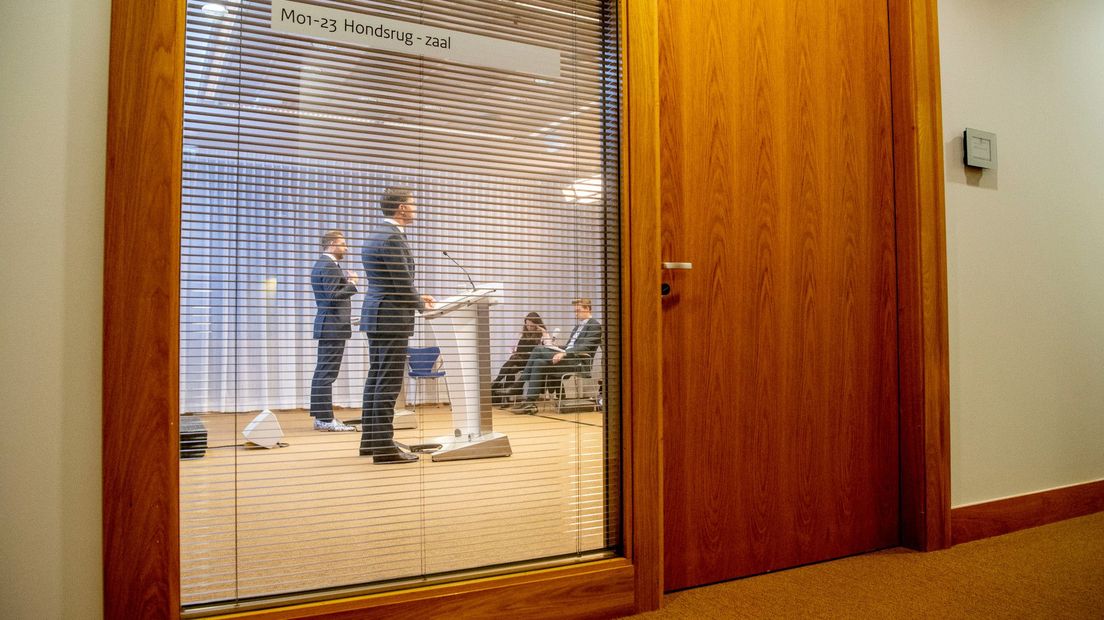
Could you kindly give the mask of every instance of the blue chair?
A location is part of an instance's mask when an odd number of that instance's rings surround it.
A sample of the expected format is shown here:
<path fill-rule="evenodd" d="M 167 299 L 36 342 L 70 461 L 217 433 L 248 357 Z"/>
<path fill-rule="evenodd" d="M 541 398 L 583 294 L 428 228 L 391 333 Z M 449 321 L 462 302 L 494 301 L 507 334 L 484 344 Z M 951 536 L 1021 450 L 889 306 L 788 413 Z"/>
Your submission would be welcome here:
<path fill-rule="evenodd" d="M 415 381 L 415 404 L 419 403 L 418 392 L 419 386 L 426 380 L 431 379 L 436 380 L 445 376 L 446 372 L 438 369 L 440 362 L 440 348 L 436 346 L 430 347 L 408 347 L 408 376 Z"/>

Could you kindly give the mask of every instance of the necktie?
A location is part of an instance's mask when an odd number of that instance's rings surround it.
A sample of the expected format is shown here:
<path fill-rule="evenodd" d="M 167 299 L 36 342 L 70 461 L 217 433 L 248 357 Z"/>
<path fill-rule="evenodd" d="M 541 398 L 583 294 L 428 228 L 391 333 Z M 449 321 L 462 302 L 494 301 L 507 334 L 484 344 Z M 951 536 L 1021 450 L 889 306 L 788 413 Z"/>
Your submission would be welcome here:
<path fill-rule="evenodd" d="M 565 347 L 566 348 L 572 347 L 575 341 L 577 336 L 581 330 L 582 326 L 586 323 L 581 323 L 574 328 Z"/>

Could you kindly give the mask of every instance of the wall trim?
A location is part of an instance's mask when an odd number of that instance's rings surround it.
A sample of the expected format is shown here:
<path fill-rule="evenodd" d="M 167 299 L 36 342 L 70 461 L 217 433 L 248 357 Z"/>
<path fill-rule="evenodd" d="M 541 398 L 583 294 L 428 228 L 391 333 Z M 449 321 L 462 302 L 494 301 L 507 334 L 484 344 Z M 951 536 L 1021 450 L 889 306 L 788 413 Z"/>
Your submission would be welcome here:
<path fill-rule="evenodd" d="M 951 510 L 952 541 L 955 545 L 1004 534 L 1104 511 L 1104 480 L 1090 482 L 955 508 Z"/>

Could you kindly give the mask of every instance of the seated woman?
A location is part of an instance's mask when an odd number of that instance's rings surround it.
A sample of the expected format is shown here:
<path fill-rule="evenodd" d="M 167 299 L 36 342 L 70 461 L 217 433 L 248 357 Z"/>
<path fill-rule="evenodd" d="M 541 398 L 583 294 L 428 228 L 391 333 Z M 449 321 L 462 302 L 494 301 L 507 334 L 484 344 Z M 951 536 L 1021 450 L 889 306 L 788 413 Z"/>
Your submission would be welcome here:
<path fill-rule="evenodd" d="M 492 396 L 493 404 L 498 405 L 505 404 L 509 396 L 520 394 L 521 385 L 517 380 L 516 376 L 525 366 L 533 349 L 539 345 L 548 346 L 554 344 L 554 337 L 549 334 L 540 315 L 536 312 L 529 312 L 525 317 L 521 334 L 511 356 L 502 366 L 492 385 Z"/>
<path fill-rule="evenodd" d="M 522 372 L 521 381 L 524 385 L 524 399 L 509 410 L 515 413 L 532 415 L 537 412 L 536 400 L 548 381 L 553 378 L 560 378 L 567 374 L 589 371 L 596 353 L 602 342 L 602 327 L 600 321 L 592 316 L 592 304 L 590 299 L 580 298 L 571 301 L 577 323 L 564 347 L 554 346 L 538 346 L 531 351 L 525 367 Z"/>

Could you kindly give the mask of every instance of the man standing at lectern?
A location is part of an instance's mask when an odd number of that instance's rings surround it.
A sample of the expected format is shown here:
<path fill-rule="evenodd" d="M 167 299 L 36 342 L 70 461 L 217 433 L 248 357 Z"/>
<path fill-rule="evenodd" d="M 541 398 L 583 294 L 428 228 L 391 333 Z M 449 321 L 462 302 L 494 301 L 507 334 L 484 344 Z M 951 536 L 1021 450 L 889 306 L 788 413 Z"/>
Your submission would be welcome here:
<path fill-rule="evenodd" d="M 393 441 L 393 425 L 394 407 L 401 388 L 409 340 L 413 333 L 415 312 L 432 307 L 434 300 L 431 296 L 419 294 L 414 285 L 415 266 L 405 235 L 405 229 L 415 221 L 416 207 L 411 189 L 393 188 L 387 191 L 379 203 L 384 221 L 370 236 L 362 252 L 362 260 L 368 283 L 362 308 L 360 328 L 369 339 L 370 368 L 363 392 L 360 456 L 372 456 L 375 464 L 418 462 L 418 456 L 400 451 Z"/>
<path fill-rule="evenodd" d="M 355 273 L 346 271 L 339 265 L 348 250 L 343 232 L 334 230 L 324 233 L 320 242 L 322 253 L 315 262 L 311 272 L 310 281 L 317 309 L 313 327 L 313 338 L 318 340 L 316 366 L 311 384 L 310 403 L 310 414 L 314 419 L 313 428 L 320 431 L 355 431 L 354 427 L 346 425 L 334 416 L 332 393 L 332 386 L 339 374 L 346 342 L 351 337 L 351 308 L 350 299 L 357 291 Z"/>

